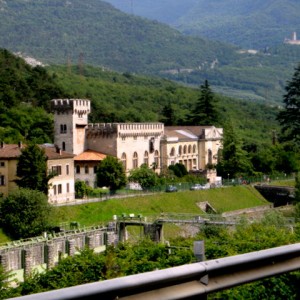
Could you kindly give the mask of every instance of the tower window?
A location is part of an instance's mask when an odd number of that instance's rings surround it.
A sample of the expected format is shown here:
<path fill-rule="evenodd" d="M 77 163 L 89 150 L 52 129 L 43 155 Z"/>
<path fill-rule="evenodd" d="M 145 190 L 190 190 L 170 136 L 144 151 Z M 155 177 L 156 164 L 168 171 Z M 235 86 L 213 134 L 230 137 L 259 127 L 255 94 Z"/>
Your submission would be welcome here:
<path fill-rule="evenodd" d="M 63 134 L 67 133 L 67 125 L 65 124 L 61 124 L 60 127 L 60 133 Z"/>

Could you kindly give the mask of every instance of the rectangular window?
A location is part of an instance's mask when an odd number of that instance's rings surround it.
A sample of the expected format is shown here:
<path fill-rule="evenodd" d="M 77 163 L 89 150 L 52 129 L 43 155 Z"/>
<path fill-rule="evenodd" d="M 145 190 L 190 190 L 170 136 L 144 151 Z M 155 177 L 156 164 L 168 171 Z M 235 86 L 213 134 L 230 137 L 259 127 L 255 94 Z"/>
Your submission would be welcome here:
<path fill-rule="evenodd" d="M 80 166 L 78 165 L 76 165 L 76 174 L 80 174 Z"/>
<path fill-rule="evenodd" d="M 5 176 L 4 175 L 0 175 L 0 186 L 5 186 Z"/>
<path fill-rule="evenodd" d="M 66 175 L 69 175 L 69 165 L 66 165 Z"/>
<path fill-rule="evenodd" d="M 0 167 L 5 167 L 5 162 L 1 161 L 0 163 Z"/>
<path fill-rule="evenodd" d="M 98 173 L 97 172 L 97 166 L 94 166 L 94 174 Z"/>
<path fill-rule="evenodd" d="M 55 185 L 53 186 L 54 194 L 55 196 L 57 193 L 57 186 Z"/>
<path fill-rule="evenodd" d="M 70 191 L 70 185 L 71 184 L 67 183 L 67 193 L 71 192 Z"/>
<path fill-rule="evenodd" d="M 62 174 L 61 170 L 61 166 L 52 166 L 52 173 L 56 175 L 57 177 L 57 175 L 61 175 Z"/>
<path fill-rule="evenodd" d="M 60 184 L 58 184 L 58 194 L 61 194 L 62 192 L 62 185 Z"/>

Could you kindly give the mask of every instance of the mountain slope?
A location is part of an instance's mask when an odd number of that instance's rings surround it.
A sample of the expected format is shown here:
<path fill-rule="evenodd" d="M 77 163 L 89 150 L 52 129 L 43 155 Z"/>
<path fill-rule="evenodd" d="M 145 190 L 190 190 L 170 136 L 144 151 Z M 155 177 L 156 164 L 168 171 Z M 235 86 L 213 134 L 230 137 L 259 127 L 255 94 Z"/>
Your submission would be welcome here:
<path fill-rule="evenodd" d="M 296 0 L 267 0 L 263 1 L 259 0 L 225 0 L 221 1 L 217 0 L 191 0 L 187 1 L 159 0 L 142 0 L 138 1 L 132 0 L 105 0 L 122 10 L 166 23 L 176 28 L 185 33 L 203 36 L 221 41 L 232 43 L 245 48 L 260 48 L 274 46 L 282 43 L 285 38 L 289 38 L 294 30 L 300 32 L 300 21 L 299 17 L 300 9 L 300 2 Z"/>
<path fill-rule="evenodd" d="M 81 69 L 86 65 L 98 66 L 119 71 L 143 74 L 154 74 L 195 86 L 199 86 L 206 78 L 218 90 L 228 95 L 232 93 L 238 97 L 253 101 L 257 100 L 277 103 L 281 101 L 285 82 L 291 77 L 293 70 L 300 58 L 300 47 L 291 47 L 284 45 L 278 48 L 271 48 L 254 55 L 246 52 L 239 53 L 238 48 L 218 42 L 213 42 L 197 37 L 186 36 L 164 24 L 123 13 L 107 3 L 99 0 L 15 0 L 5 1 L 1 0 L 0 5 L 0 47 L 6 48 L 11 51 L 24 53 L 48 64 L 78 64 Z M 194 0 L 180 1 L 182 11 L 188 11 L 187 3 L 192 4 Z M 163 0 L 163 4 L 168 5 L 168 0 Z M 212 0 L 211 5 L 216 2 Z M 224 0 L 225 2 L 234 0 Z"/>
<path fill-rule="evenodd" d="M 113 8 L 110 4 L 97 0 L 88 0 L 84 1 L 76 0 L 53 0 L 49 1 L 41 0 L 12 0 L 0 2 L 0 47 L 6 48 L 10 50 L 23 52 L 47 63 L 66 63 L 68 59 L 78 62 L 79 56 L 81 62 L 115 69 L 121 71 L 140 72 L 156 72 L 161 70 L 179 68 L 196 68 L 204 62 L 211 62 L 217 58 L 221 62 L 227 63 L 229 59 L 234 59 L 235 53 L 232 47 L 226 46 L 216 42 L 209 42 L 200 38 L 186 37 L 177 31 L 165 25 L 125 14 Z"/>

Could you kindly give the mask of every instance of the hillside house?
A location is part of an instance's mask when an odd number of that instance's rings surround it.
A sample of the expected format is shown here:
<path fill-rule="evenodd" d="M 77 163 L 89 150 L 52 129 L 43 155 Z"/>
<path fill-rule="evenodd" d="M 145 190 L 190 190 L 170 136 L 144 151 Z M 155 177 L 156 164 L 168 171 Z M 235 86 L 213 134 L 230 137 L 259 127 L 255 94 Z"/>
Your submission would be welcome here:
<path fill-rule="evenodd" d="M 39 146 L 44 149 L 47 157 L 47 166 L 48 172 L 55 172 L 57 175 L 52 178 L 49 182 L 48 202 L 52 203 L 56 203 L 69 201 L 73 201 L 75 196 L 74 185 L 74 155 L 60 150 L 60 149 L 49 144 Z M 27 146 L 20 144 L 7 144 L 1 143 L 0 150 L 0 193 L 6 196 L 14 189 L 18 188 L 15 182 L 17 175 L 16 177 L 18 159 L 21 154 L 22 149 Z"/>

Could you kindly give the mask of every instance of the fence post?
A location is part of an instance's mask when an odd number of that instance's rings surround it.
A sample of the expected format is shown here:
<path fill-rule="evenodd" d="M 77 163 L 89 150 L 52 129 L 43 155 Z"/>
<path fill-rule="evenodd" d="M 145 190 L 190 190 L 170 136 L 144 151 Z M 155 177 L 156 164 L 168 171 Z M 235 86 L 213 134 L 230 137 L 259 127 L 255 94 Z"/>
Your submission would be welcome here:
<path fill-rule="evenodd" d="M 204 240 L 199 240 L 201 241 L 194 241 L 193 247 L 194 251 L 194 254 L 196 258 L 197 262 L 201 262 L 205 260 L 205 249 Z M 200 296 L 198 295 L 194 297 L 190 297 L 189 300 L 207 300 L 207 295 L 205 294 Z M 208 284 L 208 276 L 206 275 L 200 279 L 200 282 L 204 284 Z"/>

